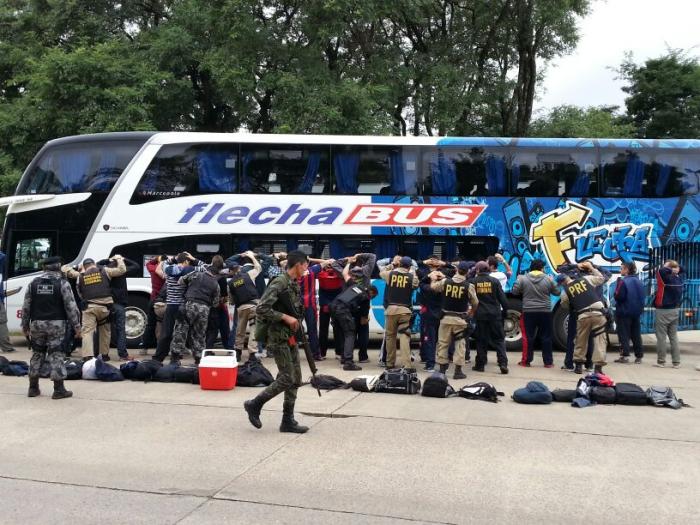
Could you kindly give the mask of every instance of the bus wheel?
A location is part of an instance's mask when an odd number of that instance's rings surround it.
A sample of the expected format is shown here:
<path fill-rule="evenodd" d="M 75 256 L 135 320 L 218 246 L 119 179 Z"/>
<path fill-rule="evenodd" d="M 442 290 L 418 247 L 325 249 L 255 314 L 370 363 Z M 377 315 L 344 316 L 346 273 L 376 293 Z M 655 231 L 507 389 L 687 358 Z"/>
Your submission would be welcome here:
<path fill-rule="evenodd" d="M 144 296 L 133 294 L 129 296 L 129 305 L 126 309 L 125 315 L 126 335 L 128 348 L 136 348 L 141 344 L 143 335 L 147 326 L 148 318 L 147 314 L 149 303 L 149 299 Z"/>
<path fill-rule="evenodd" d="M 553 318 L 552 340 L 555 348 L 562 351 L 566 351 L 567 345 L 569 312 L 567 309 L 559 307 L 554 311 Z"/>
<path fill-rule="evenodd" d="M 522 309 L 522 302 L 520 299 L 512 298 L 508 298 L 508 309 L 506 318 L 504 321 L 504 326 L 506 349 L 508 351 L 520 352 L 522 349 L 522 336 L 520 324 L 520 321 Z"/>

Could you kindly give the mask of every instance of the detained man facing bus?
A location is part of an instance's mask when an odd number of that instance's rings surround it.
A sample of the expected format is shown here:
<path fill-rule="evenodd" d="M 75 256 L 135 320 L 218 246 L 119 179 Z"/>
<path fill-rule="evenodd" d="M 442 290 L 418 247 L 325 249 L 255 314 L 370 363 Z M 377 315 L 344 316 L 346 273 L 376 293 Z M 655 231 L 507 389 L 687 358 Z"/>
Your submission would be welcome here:
<path fill-rule="evenodd" d="M 506 297 L 498 278 L 492 275 L 490 265 L 483 261 L 478 261 L 475 266 L 477 274 L 473 281 L 478 302 L 478 307 L 475 315 L 476 323 L 477 352 L 475 365 L 471 369 L 478 372 L 484 372 L 487 361 L 488 349 L 496 352 L 498 365 L 502 374 L 508 374 L 508 360 L 505 345 L 505 336 L 503 323 L 506 317 L 508 306 Z"/>
<path fill-rule="evenodd" d="M 684 271 L 677 261 L 667 260 L 657 272 L 657 291 L 654 303 L 656 310 L 655 326 L 657 342 L 657 362 L 655 366 L 665 367 L 667 352 L 666 337 L 669 341 L 671 352 L 673 368 L 680 368 L 680 351 L 677 334 L 677 330 L 679 318 L 679 311 L 683 293 L 684 283 Z"/>

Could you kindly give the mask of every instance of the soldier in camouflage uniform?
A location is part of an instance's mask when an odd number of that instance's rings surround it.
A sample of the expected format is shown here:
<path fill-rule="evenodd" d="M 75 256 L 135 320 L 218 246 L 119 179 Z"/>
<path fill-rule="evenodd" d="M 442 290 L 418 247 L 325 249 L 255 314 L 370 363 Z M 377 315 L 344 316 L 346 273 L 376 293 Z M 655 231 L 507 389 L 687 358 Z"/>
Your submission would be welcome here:
<path fill-rule="evenodd" d="M 191 350 L 196 364 L 198 364 L 205 346 L 210 307 L 218 307 L 220 300 L 220 291 L 218 281 L 219 275 L 224 265 L 223 257 L 217 255 L 213 257 L 211 265 L 203 272 L 191 272 L 180 278 L 178 283 L 187 285 L 187 289 L 184 295 L 185 301 L 176 320 L 170 349 L 173 356 L 179 356 L 183 354 L 189 334 L 192 346 Z"/>
<path fill-rule="evenodd" d="M 253 426 L 261 429 L 260 412 L 265 403 L 284 391 L 283 414 L 280 432 L 306 433 L 309 427 L 299 425 L 294 418 L 294 409 L 298 388 L 302 383 L 301 373 L 296 335 L 300 327 L 299 320 L 302 316 L 302 309 L 300 291 L 298 280 L 308 268 L 308 258 L 302 251 L 291 251 L 287 258 L 287 271 L 271 281 L 258 304 L 256 314 L 258 322 L 265 323 L 267 327 L 265 341 L 268 347 L 273 350 L 278 370 L 277 379 L 255 398 L 244 403 L 244 407 Z"/>
<path fill-rule="evenodd" d="M 33 352 L 30 363 L 28 397 L 40 396 L 39 383 L 39 376 L 41 368 L 48 360 L 51 370 L 50 376 L 54 383 L 54 391 L 52 399 L 59 399 L 71 397 L 73 392 L 65 390 L 64 381 L 66 377 L 64 339 L 68 322 L 74 330 L 76 337 L 80 338 L 80 314 L 70 286 L 60 272 L 61 262 L 59 257 L 50 257 L 43 262 L 44 273 L 32 281 L 26 291 L 22 311 L 22 329 L 25 335 L 30 341 Z"/>

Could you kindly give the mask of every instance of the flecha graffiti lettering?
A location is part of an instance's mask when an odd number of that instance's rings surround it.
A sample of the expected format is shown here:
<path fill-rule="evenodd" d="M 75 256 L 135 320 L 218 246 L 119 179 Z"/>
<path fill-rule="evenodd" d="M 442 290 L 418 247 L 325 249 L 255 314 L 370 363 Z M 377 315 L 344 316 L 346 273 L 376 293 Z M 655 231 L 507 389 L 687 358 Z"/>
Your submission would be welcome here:
<path fill-rule="evenodd" d="M 537 223 L 532 224 L 530 232 L 531 243 L 540 245 L 552 268 L 556 268 L 562 264 L 574 262 L 568 259 L 566 252 L 573 249 L 576 236 L 573 229 L 582 227 L 585 223 L 592 210 L 577 203 L 569 201 L 564 208 L 559 208 L 541 216 Z"/>
<path fill-rule="evenodd" d="M 591 259 L 597 255 L 609 262 L 615 262 L 619 261 L 630 262 L 634 260 L 641 261 L 647 261 L 649 256 L 649 250 L 652 246 L 651 239 L 653 224 L 643 224 L 638 226 L 627 223 L 602 226 L 585 231 L 576 240 L 576 254 L 578 262 Z"/>

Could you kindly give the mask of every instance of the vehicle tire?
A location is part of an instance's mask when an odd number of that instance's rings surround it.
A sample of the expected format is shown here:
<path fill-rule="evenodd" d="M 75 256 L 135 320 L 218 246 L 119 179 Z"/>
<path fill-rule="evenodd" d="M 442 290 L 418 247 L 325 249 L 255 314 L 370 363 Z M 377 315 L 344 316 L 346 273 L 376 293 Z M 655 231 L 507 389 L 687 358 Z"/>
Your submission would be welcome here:
<path fill-rule="evenodd" d="M 562 351 L 566 351 L 567 345 L 569 310 L 560 307 L 555 309 L 553 317 L 552 339 L 555 349 Z"/>
<path fill-rule="evenodd" d="M 149 299 L 146 295 L 133 294 L 129 294 L 129 305 L 126 309 L 125 315 L 126 319 L 126 335 L 128 348 L 137 348 L 142 343 L 143 337 L 148 321 L 148 315 Z"/>
<path fill-rule="evenodd" d="M 522 350 L 522 336 L 520 324 L 520 320 L 522 312 L 522 302 L 519 298 L 508 297 L 508 309 L 506 318 L 504 322 L 504 327 L 506 351 L 521 352 Z"/>

